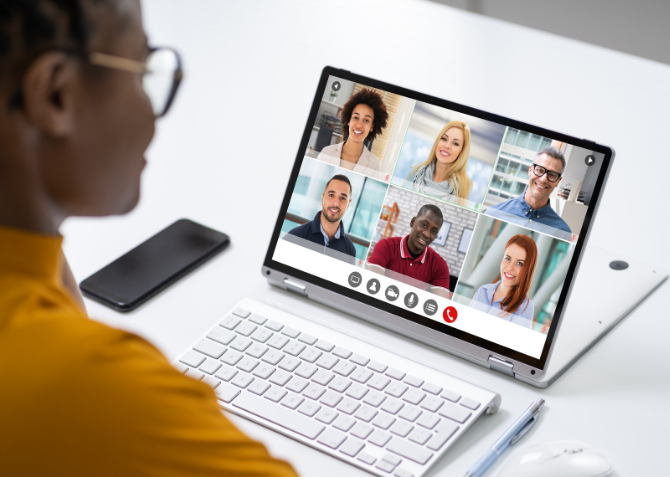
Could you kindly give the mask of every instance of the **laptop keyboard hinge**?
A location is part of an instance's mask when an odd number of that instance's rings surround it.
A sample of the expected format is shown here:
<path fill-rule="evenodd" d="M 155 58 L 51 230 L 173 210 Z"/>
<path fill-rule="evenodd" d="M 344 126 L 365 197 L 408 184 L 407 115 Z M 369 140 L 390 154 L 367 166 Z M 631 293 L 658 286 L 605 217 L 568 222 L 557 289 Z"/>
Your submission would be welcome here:
<path fill-rule="evenodd" d="M 496 357 L 490 356 L 488 360 L 491 369 L 508 375 L 514 377 L 513 364 Z"/>
<path fill-rule="evenodd" d="M 298 293 L 302 295 L 306 295 L 306 286 L 302 284 L 296 282 L 285 278 L 283 281 L 283 283 L 287 288 L 290 292 L 291 291 Z"/>

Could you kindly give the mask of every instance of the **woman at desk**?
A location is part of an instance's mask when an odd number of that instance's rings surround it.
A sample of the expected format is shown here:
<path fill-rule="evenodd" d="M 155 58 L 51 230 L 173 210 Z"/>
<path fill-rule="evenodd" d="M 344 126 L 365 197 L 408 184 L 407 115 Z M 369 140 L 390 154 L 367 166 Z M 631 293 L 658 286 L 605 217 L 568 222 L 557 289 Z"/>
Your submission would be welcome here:
<path fill-rule="evenodd" d="M 472 180 L 465 174 L 469 156 L 471 132 L 467 124 L 462 121 L 451 121 L 442 128 L 434 143 L 426 161 L 414 166 L 411 170 L 407 180 L 412 180 L 411 185 L 413 190 L 444 200 L 453 201 L 459 203 L 465 201 L 472 187 Z"/>
<path fill-rule="evenodd" d="M 358 92 L 352 95 L 341 111 L 342 128 L 345 133 L 345 138 L 344 142 L 325 147 L 316 159 L 331 164 L 378 179 L 383 179 L 381 171 L 381 161 L 364 145 L 364 141 L 373 141 L 387 125 L 388 113 L 381 95 L 369 89 L 364 88 Z"/>
<path fill-rule="evenodd" d="M 525 235 L 515 235 L 507 242 L 503 258 L 500 267 L 500 281 L 480 287 L 472 299 L 470 306 L 510 322 L 532 329 L 534 307 L 528 296 L 537 260 L 537 248 L 535 242 L 529 237 Z"/>

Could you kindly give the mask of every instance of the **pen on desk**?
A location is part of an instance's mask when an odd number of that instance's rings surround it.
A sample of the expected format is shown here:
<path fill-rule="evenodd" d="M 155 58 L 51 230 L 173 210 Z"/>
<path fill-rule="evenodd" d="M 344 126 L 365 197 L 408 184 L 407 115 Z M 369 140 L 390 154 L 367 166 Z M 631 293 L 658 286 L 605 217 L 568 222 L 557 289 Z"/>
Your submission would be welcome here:
<path fill-rule="evenodd" d="M 465 475 L 465 477 L 480 477 L 502 453 L 506 448 L 515 443 L 533 426 L 545 400 L 541 398 L 531 404 L 531 405 L 513 424 L 510 428 L 506 430 L 503 434 L 470 469 Z"/>

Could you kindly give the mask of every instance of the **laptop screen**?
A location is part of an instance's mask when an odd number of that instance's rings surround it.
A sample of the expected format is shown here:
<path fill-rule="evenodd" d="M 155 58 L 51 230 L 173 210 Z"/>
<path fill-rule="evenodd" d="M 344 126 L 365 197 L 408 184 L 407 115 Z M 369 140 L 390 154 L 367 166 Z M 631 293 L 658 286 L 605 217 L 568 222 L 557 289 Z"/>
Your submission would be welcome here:
<path fill-rule="evenodd" d="M 607 148 L 473 109 L 327 68 L 320 84 L 265 264 L 282 264 L 298 278 L 314 277 L 322 284 L 349 297 L 436 330 L 487 347 L 533 366 L 543 367 L 547 350 L 575 267 L 602 185 L 612 152 Z"/>

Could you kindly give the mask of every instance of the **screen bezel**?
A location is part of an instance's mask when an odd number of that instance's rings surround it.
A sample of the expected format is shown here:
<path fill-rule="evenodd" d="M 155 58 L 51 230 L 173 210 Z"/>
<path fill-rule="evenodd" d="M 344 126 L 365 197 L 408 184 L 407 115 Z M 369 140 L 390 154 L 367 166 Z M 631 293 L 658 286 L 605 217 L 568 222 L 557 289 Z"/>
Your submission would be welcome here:
<path fill-rule="evenodd" d="M 486 350 L 497 356 L 506 357 L 544 372 L 544 370 L 571 291 L 577 269 L 591 229 L 592 220 L 599 204 L 604 186 L 615 154 L 612 149 L 589 140 L 581 139 L 436 97 L 428 95 L 343 70 L 328 66 L 323 69 L 293 168 L 279 212 L 267 253 L 264 262 L 264 267 L 283 273 L 398 317 Z M 444 325 L 437 321 L 411 312 L 354 290 L 273 260 L 274 254 L 281 230 L 284 216 L 288 208 L 304 157 L 323 94 L 330 76 L 359 83 L 413 99 L 532 133 L 547 137 L 601 153 L 604 157 L 591 198 L 591 203 L 587 211 L 556 309 L 540 358 L 534 358 L 496 343 Z"/>

